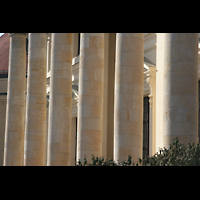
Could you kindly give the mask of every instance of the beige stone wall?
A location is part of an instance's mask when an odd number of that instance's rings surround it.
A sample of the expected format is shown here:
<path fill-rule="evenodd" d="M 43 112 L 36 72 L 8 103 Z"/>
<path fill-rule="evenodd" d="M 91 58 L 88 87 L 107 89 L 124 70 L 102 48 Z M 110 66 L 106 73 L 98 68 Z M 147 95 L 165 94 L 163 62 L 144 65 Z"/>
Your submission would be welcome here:
<path fill-rule="evenodd" d="M 0 78 L 0 93 L 7 93 L 7 85 L 8 79 L 6 78 Z"/>

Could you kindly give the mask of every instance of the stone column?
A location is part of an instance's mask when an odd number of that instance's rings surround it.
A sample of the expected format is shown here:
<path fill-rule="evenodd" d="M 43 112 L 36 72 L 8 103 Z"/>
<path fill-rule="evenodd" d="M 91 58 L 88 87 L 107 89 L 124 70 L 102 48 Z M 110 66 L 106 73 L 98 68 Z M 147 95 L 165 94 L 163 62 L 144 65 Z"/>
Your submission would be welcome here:
<path fill-rule="evenodd" d="M 163 147 L 163 105 L 164 107 L 163 100 L 163 78 L 164 60 L 164 49 L 165 33 L 157 33 L 156 55 L 156 152 L 160 151 L 159 150 L 159 148 Z"/>
<path fill-rule="evenodd" d="M 163 82 L 163 132 L 164 130 L 163 139 L 163 144 L 166 148 L 170 144 L 173 138 L 178 137 L 181 143 L 197 142 L 198 134 L 198 33 L 166 33 L 164 43 L 164 59 Z"/>
<path fill-rule="evenodd" d="M 94 154 L 94 156 L 101 156 L 102 152 L 102 131 L 103 127 L 102 123 L 103 113 L 103 99 L 104 63 L 104 33 L 82 33 L 81 36 L 80 59 L 79 70 L 79 91 L 78 114 L 78 127 L 77 150 L 77 160 L 83 160 L 86 154 L 88 162 L 91 162 L 91 155 Z"/>
<path fill-rule="evenodd" d="M 137 161 L 139 157 L 142 158 L 143 144 L 143 83 L 144 49 L 144 37 L 143 33 L 117 33 L 116 40 L 116 55 L 115 78 L 115 94 L 114 117 L 114 161 L 121 161 L 126 160 L 128 155 L 132 156 L 133 161 Z"/>
<path fill-rule="evenodd" d="M 46 127 L 46 64 L 47 48 L 46 33 L 29 33 L 29 43 L 28 66 L 28 70 L 27 93 L 26 116 L 25 134 L 24 157 L 24 166 L 43 166 L 45 162 L 45 149 Z"/>
<path fill-rule="evenodd" d="M 48 154 L 47 165 L 50 166 L 70 166 L 70 149 L 71 123 L 72 115 L 71 117 L 72 107 L 72 33 L 52 33 L 51 69 L 50 90 L 49 118 L 48 137 Z"/>
<path fill-rule="evenodd" d="M 11 33 L 10 36 L 9 64 L 8 84 L 7 95 L 7 104 L 6 119 L 5 134 L 4 157 L 4 166 L 23 166 L 23 159 L 24 137 L 24 131 L 25 127 L 24 123 L 25 115 L 25 96 L 26 90 L 25 92 L 26 82 L 26 33 Z"/>

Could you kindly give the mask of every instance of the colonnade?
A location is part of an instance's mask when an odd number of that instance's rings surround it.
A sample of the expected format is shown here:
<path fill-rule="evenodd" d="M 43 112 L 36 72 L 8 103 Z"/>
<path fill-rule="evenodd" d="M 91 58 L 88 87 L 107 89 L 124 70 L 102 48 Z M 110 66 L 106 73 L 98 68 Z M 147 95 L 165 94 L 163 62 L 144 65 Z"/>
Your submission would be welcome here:
<path fill-rule="evenodd" d="M 8 92 L 4 155 L 4 166 L 12 166 L 45 165 L 45 147 L 48 142 L 47 159 L 47 165 L 70 165 L 70 148 L 72 97 L 72 33 L 52 33 L 51 64 L 50 95 L 48 133 L 48 141 L 46 140 L 46 58 L 47 46 L 45 33 L 29 33 L 28 70 L 27 93 L 26 97 L 26 66 L 25 57 L 26 47 L 25 43 L 26 33 L 10 33 L 10 46 Z M 163 102 L 164 106 L 163 117 L 163 140 L 165 145 L 169 144 L 174 135 L 179 136 L 182 141 L 192 141 L 197 142 L 197 85 L 198 81 L 197 54 L 198 34 L 181 33 L 166 33 L 164 44 L 165 50 L 163 76 Z M 144 33 L 116 33 L 115 89 L 114 117 L 114 146 L 113 153 L 115 161 L 123 161 L 130 153 L 135 161 L 142 156 L 143 126 L 143 74 L 144 52 Z M 104 33 L 81 33 L 79 80 L 78 121 L 77 156 L 77 160 L 83 160 L 86 155 L 89 161 L 92 154 L 102 156 L 103 114 L 104 53 Z"/>

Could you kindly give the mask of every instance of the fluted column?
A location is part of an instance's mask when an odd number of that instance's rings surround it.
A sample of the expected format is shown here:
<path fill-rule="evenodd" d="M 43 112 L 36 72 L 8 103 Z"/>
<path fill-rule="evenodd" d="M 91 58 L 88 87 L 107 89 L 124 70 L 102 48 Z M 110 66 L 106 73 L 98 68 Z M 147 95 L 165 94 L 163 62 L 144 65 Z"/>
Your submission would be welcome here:
<path fill-rule="evenodd" d="M 170 144 L 173 138 L 178 137 L 180 142 L 184 143 L 193 142 L 197 142 L 198 134 L 198 33 L 166 33 L 164 43 L 164 54 L 163 89 L 163 144 L 166 148 Z"/>
<path fill-rule="evenodd" d="M 10 36 L 9 64 L 8 84 L 7 95 L 7 104 L 6 119 L 5 134 L 4 157 L 4 166 L 23 166 L 23 159 L 24 137 L 24 131 L 25 127 L 24 123 L 25 115 L 25 97 L 26 75 L 26 33 L 11 33 Z"/>
<path fill-rule="evenodd" d="M 50 166 L 70 166 L 70 149 L 71 123 L 72 115 L 71 117 L 72 107 L 72 33 L 52 33 L 52 37 L 51 66 L 50 94 L 49 115 L 48 140 L 48 156 L 47 165 Z"/>
<path fill-rule="evenodd" d="M 46 33 L 29 33 L 29 43 L 28 66 L 28 72 L 27 93 L 26 116 L 25 136 L 24 155 L 24 166 L 43 166 L 45 161 L 45 149 L 46 127 L 46 58 L 47 50 Z"/>
<path fill-rule="evenodd" d="M 83 160 L 85 155 L 86 155 L 89 162 L 91 161 L 91 155 L 93 154 L 96 156 L 101 156 L 102 152 L 102 129 L 103 99 L 103 87 L 104 75 L 103 77 L 104 69 L 104 33 L 82 33 L 81 36 L 80 57 L 79 76 L 79 91 L 78 114 L 78 127 L 77 150 L 77 160 Z"/>
<path fill-rule="evenodd" d="M 116 38 L 116 55 L 115 78 L 115 94 L 114 117 L 114 161 L 121 161 L 126 160 L 127 156 L 131 154 L 133 161 L 136 161 L 139 157 L 142 158 L 143 136 L 143 77 L 144 43 L 144 38 L 143 33 L 117 33 Z"/>

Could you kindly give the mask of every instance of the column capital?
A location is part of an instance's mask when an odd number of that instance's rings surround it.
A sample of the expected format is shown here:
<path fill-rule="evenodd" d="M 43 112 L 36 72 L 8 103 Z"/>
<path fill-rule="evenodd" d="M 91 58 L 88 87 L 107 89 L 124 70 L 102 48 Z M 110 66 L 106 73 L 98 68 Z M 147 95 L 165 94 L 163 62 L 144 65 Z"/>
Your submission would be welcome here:
<path fill-rule="evenodd" d="M 146 77 L 146 81 L 149 86 L 150 90 L 150 94 L 148 96 L 149 98 L 150 108 L 152 108 L 153 102 L 153 84 L 155 80 L 156 72 L 156 67 L 149 67 L 148 71 L 145 72 Z"/>
<path fill-rule="evenodd" d="M 146 81 L 150 88 L 151 86 L 152 88 L 152 85 L 154 78 L 156 75 L 156 67 L 149 67 L 148 71 L 144 72 L 144 73 L 146 76 Z"/>

